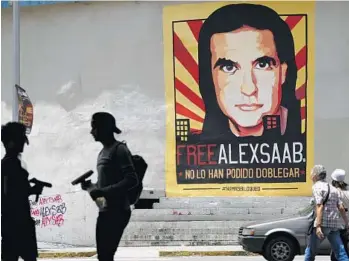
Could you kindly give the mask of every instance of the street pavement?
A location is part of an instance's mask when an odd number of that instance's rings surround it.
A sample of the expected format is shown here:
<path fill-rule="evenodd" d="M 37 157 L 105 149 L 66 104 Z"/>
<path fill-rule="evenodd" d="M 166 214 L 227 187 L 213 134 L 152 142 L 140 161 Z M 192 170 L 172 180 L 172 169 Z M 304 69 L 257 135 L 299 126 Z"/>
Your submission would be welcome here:
<path fill-rule="evenodd" d="M 265 259 L 261 256 L 206 256 L 200 257 L 196 256 L 190 257 L 159 257 L 159 251 L 241 251 L 243 250 L 241 246 L 191 246 L 193 247 L 185 246 L 174 246 L 170 247 L 120 247 L 116 253 L 113 261 L 243 261 L 264 261 Z M 84 248 L 80 247 L 76 248 L 71 247 L 71 246 L 40 242 L 39 247 L 42 251 L 55 252 L 57 253 L 62 252 L 82 252 L 86 251 L 88 252 L 97 250 L 94 248 L 88 247 Z M 57 259 L 63 261 L 98 261 L 96 256 L 89 258 L 39 258 L 44 261 L 57 261 Z M 315 261 L 330 261 L 330 256 L 317 256 Z M 304 261 L 304 256 L 296 256 L 294 261 Z"/>
<path fill-rule="evenodd" d="M 263 257 L 259 256 L 234 256 L 218 257 L 212 256 L 214 257 L 181 257 L 159 258 L 141 258 L 137 257 L 123 258 L 115 258 L 114 261 L 137 261 L 135 260 L 142 261 L 243 261 L 261 261 L 265 260 Z M 74 258 L 70 259 L 58 259 L 61 261 L 97 261 L 97 259 L 93 258 Z M 316 261 L 329 261 L 331 257 L 327 256 L 318 256 L 317 258 L 316 256 Z M 304 260 L 304 256 L 298 256 L 293 260 L 296 261 L 302 261 Z M 41 260 L 50 261 L 57 261 L 57 258 L 53 259 L 43 259 Z"/>
<path fill-rule="evenodd" d="M 159 251 L 242 251 L 242 246 L 191 246 L 193 247 L 185 246 L 178 246 L 176 247 L 120 247 L 116 253 L 113 261 L 243 261 L 264 261 L 265 259 L 261 256 L 220 256 L 188 257 L 175 257 L 159 258 Z M 88 247 L 84 248 L 74 248 L 67 246 L 49 243 L 39 243 L 39 247 L 42 251 L 55 252 L 57 253 L 62 252 L 75 252 L 94 251 L 97 249 Z M 57 261 L 57 259 L 64 261 L 97 261 L 96 256 L 89 258 L 53 258 L 55 259 L 47 258 L 42 258 L 43 261 Z M 318 261 L 330 261 L 330 256 L 319 256 L 315 258 Z M 296 256 L 295 261 L 304 261 L 304 256 Z"/>

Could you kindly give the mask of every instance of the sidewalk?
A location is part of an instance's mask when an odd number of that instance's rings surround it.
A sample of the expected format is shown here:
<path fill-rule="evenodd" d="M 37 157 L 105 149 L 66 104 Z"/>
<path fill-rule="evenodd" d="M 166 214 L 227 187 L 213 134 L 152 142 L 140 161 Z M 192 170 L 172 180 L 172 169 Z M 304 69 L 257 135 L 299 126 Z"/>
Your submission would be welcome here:
<path fill-rule="evenodd" d="M 205 256 L 240 256 L 253 255 L 253 254 L 245 251 L 239 246 L 171 246 L 169 247 L 119 247 L 115 257 L 122 258 L 135 258 L 140 257 L 155 258 L 159 257 L 182 256 L 192 256 L 196 255 Z M 96 257 L 96 249 L 92 247 L 75 247 L 56 244 L 42 243 L 38 243 L 39 249 L 40 257 L 50 258 L 75 257 Z"/>

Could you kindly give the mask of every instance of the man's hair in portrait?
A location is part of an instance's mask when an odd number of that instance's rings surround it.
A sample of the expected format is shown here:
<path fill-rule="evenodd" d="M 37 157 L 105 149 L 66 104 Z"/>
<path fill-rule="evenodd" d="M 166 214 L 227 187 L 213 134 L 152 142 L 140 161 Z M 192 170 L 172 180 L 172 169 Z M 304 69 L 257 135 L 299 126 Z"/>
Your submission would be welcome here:
<path fill-rule="evenodd" d="M 285 135 L 299 135 L 301 129 L 300 108 L 300 103 L 297 99 L 295 93 L 295 88 L 297 76 L 297 69 L 295 59 L 294 41 L 289 27 L 280 17 L 275 11 L 268 7 L 262 5 L 248 4 L 232 4 L 222 7 L 213 12 L 205 21 L 200 31 L 198 45 L 199 69 L 199 84 L 200 92 L 204 101 L 206 114 L 203 126 L 203 133 L 213 137 L 221 136 L 227 133 L 232 134 L 229 130 L 229 122 L 217 103 L 215 90 L 212 76 L 210 42 L 213 34 L 231 32 L 246 26 L 261 30 L 270 30 L 273 35 L 277 51 L 281 64 L 286 62 L 287 68 L 286 79 L 282 86 L 282 95 L 281 106 L 288 108 L 288 123 L 293 127 L 287 126 Z"/>

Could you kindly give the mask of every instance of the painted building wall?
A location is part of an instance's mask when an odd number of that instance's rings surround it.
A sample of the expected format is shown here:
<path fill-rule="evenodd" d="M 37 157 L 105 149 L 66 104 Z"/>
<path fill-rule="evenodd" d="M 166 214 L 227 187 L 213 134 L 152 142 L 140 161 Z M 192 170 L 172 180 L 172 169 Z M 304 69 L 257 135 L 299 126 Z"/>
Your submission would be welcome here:
<path fill-rule="evenodd" d="M 55 198 L 61 194 L 61 200 L 54 200 L 46 205 L 61 209 L 60 205 L 65 202 L 64 224 L 60 221 L 54 221 L 38 230 L 38 239 L 45 240 L 62 241 L 67 243 L 86 242 L 93 242 L 94 229 L 95 207 L 87 195 L 70 185 L 72 179 L 90 169 L 95 169 L 95 158 L 101 146 L 93 142 L 89 132 L 89 122 L 92 112 L 106 110 L 114 114 L 120 127 L 124 132 L 120 138 L 126 140 L 133 153 L 141 153 L 149 162 L 149 170 L 144 182 L 147 188 L 164 189 L 165 120 L 164 73 L 163 64 L 162 7 L 168 3 L 156 2 L 97 2 L 95 3 L 75 3 L 21 8 L 21 86 L 26 89 L 34 104 L 34 125 L 30 137 L 30 146 L 25 149 L 24 159 L 27 163 L 29 172 L 38 178 L 50 181 L 54 184 L 53 189 L 44 191 L 47 195 Z M 348 2 L 318 2 L 316 6 L 315 73 L 315 162 L 323 164 L 330 170 L 339 167 L 349 170 L 349 164 L 347 160 L 349 153 L 349 97 L 348 83 L 349 76 L 346 70 L 346 64 L 349 58 L 349 35 L 345 27 L 349 22 L 346 12 L 349 7 Z M 11 9 L 2 9 L 2 75 L 1 80 L 2 108 L 2 124 L 11 119 L 12 81 L 12 18 Z"/>
<path fill-rule="evenodd" d="M 164 188 L 164 142 L 165 112 L 163 78 L 163 66 L 161 13 L 162 4 L 111 3 L 62 4 L 21 8 L 21 84 L 27 91 L 34 104 L 34 126 L 30 136 L 31 144 L 26 150 L 24 157 L 30 167 L 32 173 L 51 180 L 56 186 L 57 191 L 70 191 L 69 181 L 77 175 L 95 167 L 95 160 L 101 145 L 95 144 L 89 132 L 89 121 L 92 113 L 101 110 L 107 110 L 114 114 L 120 127 L 124 133 L 120 138 L 125 139 L 133 152 L 140 152 L 151 162 L 144 186 L 156 188 Z M 10 113 L 12 74 L 12 44 L 11 9 L 4 9 L 2 13 L 2 82 L 3 122 L 9 120 Z M 130 19 L 128 10 L 132 11 L 137 19 Z M 58 93 L 68 91 L 63 98 Z"/>

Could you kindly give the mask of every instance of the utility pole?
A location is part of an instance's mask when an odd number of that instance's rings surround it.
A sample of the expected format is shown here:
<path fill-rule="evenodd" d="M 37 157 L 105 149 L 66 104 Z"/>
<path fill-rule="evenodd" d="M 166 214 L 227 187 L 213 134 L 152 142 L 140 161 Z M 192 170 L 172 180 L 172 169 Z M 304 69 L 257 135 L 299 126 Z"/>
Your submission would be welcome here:
<path fill-rule="evenodd" d="M 18 121 L 18 102 L 16 85 L 20 85 L 20 10 L 19 1 L 14 0 L 16 1 L 12 1 L 13 15 L 13 59 L 14 67 L 13 78 L 14 76 L 12 90 L 13 88 L 13 96 L 12 113 L 13 121 Z"/>

